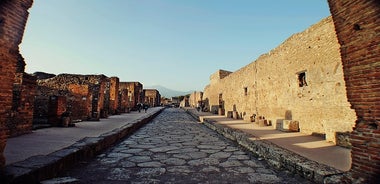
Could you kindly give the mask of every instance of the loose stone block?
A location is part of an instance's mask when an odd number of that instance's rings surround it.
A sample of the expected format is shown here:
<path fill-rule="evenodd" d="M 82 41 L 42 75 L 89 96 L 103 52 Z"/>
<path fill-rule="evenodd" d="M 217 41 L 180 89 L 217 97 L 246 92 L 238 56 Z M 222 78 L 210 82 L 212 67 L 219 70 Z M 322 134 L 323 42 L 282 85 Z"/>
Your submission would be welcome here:
<path fill-rule="evenodd" d="M 288 132 L 298 132 L 299 130 L 299 122 L 294 120 L 279 120 L 281 121 L 277 121 L 277 124 L 276 129 L 281 131 Z"/>
<path fill-rule="evenodd" d="M 263 119 L 259 120 L 258 121 L 259 128 L 260 127 L 268 126 L 266 125 L 268 124 L 267 120 Z"/>
<path fill-rule="evenodd" d="M 239 115 L 237 111 L 233 111 L 232 113 L 233 117 L 233 119 L 239 119 Z"/>

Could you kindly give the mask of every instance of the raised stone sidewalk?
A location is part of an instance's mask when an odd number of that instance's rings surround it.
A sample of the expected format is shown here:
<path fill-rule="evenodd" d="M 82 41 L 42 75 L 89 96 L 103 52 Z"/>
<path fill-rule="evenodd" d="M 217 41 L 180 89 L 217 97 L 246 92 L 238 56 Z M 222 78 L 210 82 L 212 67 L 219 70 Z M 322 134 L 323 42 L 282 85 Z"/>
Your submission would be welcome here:
<path fill-rule="evenodd" d="M 216 115 L 208 112 L 200 112 L 191 108 L 184 109 L 192 116 L 208 127 L 214 130 L 220 134 L 236 142 L 257 156 L 266 160 L 272 166 L 279 169 L 285 169 L 317 183 L 339 183 L 343 175 L 349 170 L 351 162 L 350 151 L 349 149 L 339 147 L 327 142 L 321 138 L 302 134 L 297 132 L 295 133 L 287 133 L 275 130 L 269 127 L 257 127 L 252 123 Z"/>
<path fill-rule="evenodd" d="M 59 127 L 36 130 L 32 133 L 13 138 L 7 139 L 7 145 L 4 152 L 6 159 L 5 176 L 3 172 L 0 175 L 0 183 L 37 183 L 42 180 L 56 176 L 56 174 L 71 167 L 82 160 L 90 158 L 98 154 L 102 151 L 116 143 L 120 140 L 136 131 L 140 127 L 148 122 L 160 113 L 164 109 L 160 107 L 150 108 L 147 113 L 141 112 L 142 113 L 134 112 L 120 115 L 110 116 L 109 118 L 98 121 L 88 121 L 77 123 L 76 127 L 64 128 Z"/>

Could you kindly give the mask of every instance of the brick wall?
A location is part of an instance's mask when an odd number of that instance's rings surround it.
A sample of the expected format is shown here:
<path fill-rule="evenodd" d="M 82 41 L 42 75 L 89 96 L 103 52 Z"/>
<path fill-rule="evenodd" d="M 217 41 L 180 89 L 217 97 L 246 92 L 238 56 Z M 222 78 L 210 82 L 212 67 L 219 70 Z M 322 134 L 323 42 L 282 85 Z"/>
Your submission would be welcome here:
<path fill-rule="evenodd" d="M 117 77 L 111 77 L 110 80 L 110 106 L 109 110 L 111 114 L 118 114 L 120 110 L 119 93 L 119 78 Z"/>
<path fill-rule="evenodd" d="M 7 131 L 6 123 L 7 119 L 10 115 L 10 111 L 12 107 L 12 93 L 15 76 L 18 66 L 19 52 L 19 48 L 18 46 L 21 42 L 24 30 L 28 15 L 29 14 L 27 10 L 30 8 L 33 2 L 32 0 L 20 0 L 16 1 L 12 0 L 2 0 L 0 4 L 0 74 L 1 72 L 0 79 L 0 135 L 0 169 L 4 167 L 5 161 L 3 155 L 3 151 L 5 147 L 6 143 Z"/>
<path fill-rule="evenodd" d="M 12 109 L 6 123 L 8 130 L 8 136 L 16 136 L 27 133 L 31 132 L 32 128 L 33 114 L 34 103 L 34 99 L 36 91 L 36 79 L 34 76 L 24 73 L 16 73 L 15 81 L 13 86 Z"/>
<path fill-rule="evenodd" d="M 83 120 L 85 116 L 89 120 L 99 120 L 99 118 L 104 118 L 108 117 L 108 113 L 110 106 L 110 82 L 109 78 L 103 75 L 87 75 L 65 74 L 61 74 L 54 77 L 42 80 L 38 80 L 39 92 L 39 96 L 51 96 L 49 95 L 65 96 L 67 99 L 67 109 L 74 115 L 73 120 Z M 46 88 L 50 90 L 44 91 L 40 91 Z"/>
<path fill-rule="evenodd" d="M 48 122 L 53 126 L 60 126 L 61 124 L 62 113 L 66 112 L 67 103 L 67 100 L 65 96 L 51 96 L 49 97 L 48 106 Z"/>
<path fill-rule="evenodd" d="M 68 87 L 69 92 L 70 91 L 71 95 L 68 99 L 68 103 L 67 105 L 69 106 L 68 111 L 71 113 L 70 116 L 73 121 L 80 121 L 89 119 L 91 115 L 91 94 L 89 90 L 89 85 L 87 84 L 70 84 Z"/>
<path fill-rule="evenodd" d="M 128 91 L 127 89 L 119 88 L 119 101 L 120 105 L 119 103 L 120 113 L 122 113 L 129 112 L 130 110 L 128 106 L 129 99 L 128 95 Z"/>
<path fill-rule="evenodd" d="M 141 83 L 137 82 L 120 82 L 119 84 L 119 88 L 121 89 L 125 89 L 128 91 L 128 95 L 129 99 L 128 102 L 128 108 L 132 110 L 136 110 L 136 105 L 143 102 L 143 86 Z"/>
<path fill-rule="evenodd" d="M 376 0 L 354 0 L 348 1 L 332 0 L 328 0 L 333 18 L 339 42 L 341 46 L 340 50 L 343 62 L 344 78 L 346 82 L 347 92 L 348 99 L 356 113 L 357 117 L 356 126 L 351 134 L 352 154 L 352 165 L 351 170 L 355 177 L 364 177 L 371 181 L 380 180 L 379 176 L 380 172 L 380 82 L 380 1 Z"/>

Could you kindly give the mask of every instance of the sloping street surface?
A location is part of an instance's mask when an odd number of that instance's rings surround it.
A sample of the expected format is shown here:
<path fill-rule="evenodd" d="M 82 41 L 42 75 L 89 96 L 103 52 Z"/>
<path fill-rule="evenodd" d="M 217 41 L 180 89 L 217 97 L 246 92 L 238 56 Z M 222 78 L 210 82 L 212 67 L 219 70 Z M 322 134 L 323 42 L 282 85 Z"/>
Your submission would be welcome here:
<path fill-rule="evenodd" d="M 219 183 L 310 183 L 304 179 L 290 174 L 284 171 L 280 171 L 270 168 L 264 160 L 254 157 L 240 148 L 234 143 L 202 125 L 181 109 L 170 108 L 172 109 L 166 109 L 152 121 L 121 142 L 95 158 L 95 159 L 79 163 L 75 168 L 64 173 L 61 177 L 68 177 L 68 180 L 75 180 L 80 183 Z"/>

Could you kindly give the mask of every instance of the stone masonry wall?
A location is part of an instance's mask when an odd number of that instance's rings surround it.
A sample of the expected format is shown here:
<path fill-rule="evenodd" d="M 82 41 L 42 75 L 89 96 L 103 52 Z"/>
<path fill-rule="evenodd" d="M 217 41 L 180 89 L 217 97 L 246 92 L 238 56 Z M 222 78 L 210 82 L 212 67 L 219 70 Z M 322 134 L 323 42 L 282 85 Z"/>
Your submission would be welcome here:
<path fill-rule="evenodd" d="M 211 75 L 210 78 L 210 82 L 211 84 L 216 83 L 221 79 L 225 78 L 227 76 L 232 73 L 232 72 L 224 70 L 218 70 L 218 71 Z"/>
<path fill-rule="evenodd" d="M 71 108 L 74 106 L 69 104 L 75 101 L 80 101 L 81 107 L 77 110 L 83 111 L 89 107 L 90 107 L 90 111 L 87 114 L 88 120 L 99 120 L 99 118 L 104 118 L 108 117 L 108 113 L 110 106 L 110 82 L 109 78 L 103 75 L 87 75 L 65 74 L 61 74 L 54 77 L 47 79 L 42 80 L 38 80 L 38 85 L 41 87 L 46 87 L 55 90 L 61 91 L 60 95 L 66 96 L 68 98 L 74 98 L 68 102 L 67 110 L 76 110 Z M 77 88 L 81 86 L 87 86 L 87 90 L 83 91 Z M 78 114 L 77 118 L 82 115 L 78 112 L 72 112 Z M 72 94 L 77 94 L 73 96 Z"/>
<path fill-rule="evenodd" d="M 24 73 L 17 73 L 15 78 L 15 82 L 13 86 L 12 109 L 6 123 L 8 130 L 8 136 L 12 137 L 15 136 L 21 135 L 26 133 L 30 133 L 32 130 L 33 113 L 35 93 L 36 93 L 36 79 L 34 76 Z"/>
<path fill-rule="evenodd" d="M 274 125 L 285 118 L 285 114 L 290 114 L 291 119 L 299 121 L 300 131 L 307 134 L 321 134 L 326 136 L 326 140 L 335 143 L 335 132 L 342 132 L 351 131 L 356 119 L 355 112 L 351 109 L 346 97 L 345 82 L 343 79 L 342 63 L 340 58 L 338 41 L 334 29 L 332 18 L 328 17 L 301 33 L 298 33 L 292 36 L 279 46 L 268 53 L 261 56 L 255 61 L 240 69 L 217 81 L 210 81 L 210 85 L 205 88 L 203 99 L 208 101 L 211 111 L 215 111 L 215 107 L 220 107 L 224 108 L 225 112 L 232 111 L 238 111 L 238 117 L 248 121 L 252 115 L 263 116 Z"/>
<path fill-rule="evenodd" d="M 158 90 L 154 89 L 144 89 L 144 95 L 145 99 L 144 103 L 148 103 L 150 107 L 155 107 L 160 105 L 160 99 L 161 97 Z"/>
<path fill-rule="evenodd" d="M 132 110 L 134 107 L 136 103 L 135 96 L 133 90 L 134 92 L 134 87 L 133 83 L 127 82 L 120 82 L 119 85 L 119 90 L 123 90 L 127 91 L 128 100 L 127 104 L 127 108 L 128 110 Z"/>
<path fill-rule="evenodd" d="M 0 74 L 1 72 L 0 79 L 0 135 L 0 170 L 4 167 L 5 161 L 3 153 L 6 143 L 7 133 L 6 135 L 7 130 L 6 123 L 7 119 L 10 115 L 10 111 L 12 107 L 12 96 L 13 84 L 15 79 L 16 69 L 18 68 L 19 48 L 18 46 L 21 42 L 23 35 L 26 22 L 29 14 L 28 9 L 32 6 L 33 0 L 20 0 L 16 1 L 12 0 L 2 0 L 0 4 Z"/>
<path fill-rule="evenodd" d="M 138 103 L 143 103 L 143 86 L 141 83 L 137 82 L 120 82 L 119 84 L 119 88 L 121 89 L 125 89 L 128 91 L 128 95 L 129 99 L 128 108 L 131 110 L 135 110 L 137 109 L 136 106 Z"/>
<path fill-rule="evenodd" d="M 190 94 L 189 99 L 188 99 L 190 107 L 197 107 L 197 105 L 202 105 L 198 103 L 202 101 L 203 93 L 204 92 L 194 91 L 194 92 Z"/>
<path fill-rule="evenodd" d="M 128 106 L 129 100 L 128 94 L 128 90 L 127 89 L 119 88 L 119 103 L 120 113 L 122 113 L 129 112 L 130 110 Z"/>
<path fill-rule="evenodd" d="M 84 120 L 91 119 L 92 109 L 92 94 L 90 90 L 90 86 L 87 84 L 71 84 L 68 86 L 68 90 L 69 90 L 71 95 L 67 95 L 68 99 L 68 102 L 67 106 L 69 106 L 69 110 L 71 113 L 71 117 L 73 121 L 80 121 Z"/>
<path fill-rule="evenodd" d="M 57 89 L 41 85 L 37 85 L 36 95 L 35 96 L 34 101 L 33 124 L 35 128 L 50 126 L 52 125 L 55 126 L 59 125 L 62 113 L 66 111 L 66 110 L 71 111 L 71 105 L 75 104 L 74 108 L 79 103 L 71 102 L 73 96 L 69 90 Z M 65 100 L 62 99 L 64 96 Z M 58 97 L 60 99 L 57 101 Z"/>
<path fill-rule="evenodd" d="M 337 35 L 341 46 L 341 55 L 343 63 L 344 77 L 346 82 L 348 99 L 357 115 L 356 126 L 351 134 L 352 154 L 352 165 L 351 170 L 355 177 L 362 177 L 367 179 L 371 183 L 375 183 L 380 181 L 379 175 L 380 171 L 380 82 L 380 1 L 376 0 L 355 0 L 347 1 L 329 0 L 330 10 L 333 17 Z"/>

